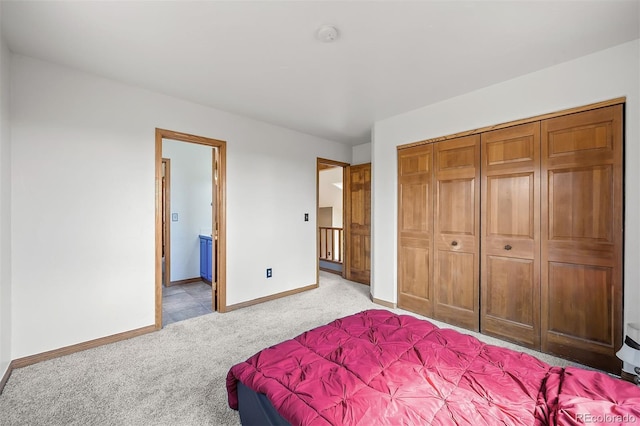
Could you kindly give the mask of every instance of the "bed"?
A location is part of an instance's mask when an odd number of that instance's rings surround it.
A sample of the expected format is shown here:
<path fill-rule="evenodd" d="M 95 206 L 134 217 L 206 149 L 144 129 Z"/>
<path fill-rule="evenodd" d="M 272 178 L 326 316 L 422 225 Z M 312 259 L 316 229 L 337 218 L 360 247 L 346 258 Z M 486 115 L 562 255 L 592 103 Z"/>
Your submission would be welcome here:
<path fill-rule="evenodd" d="M 529 355 L 504 348 L 485 344 L 475 338 L 408 315 L 398 315 L 385 310 L 369 310 L 339 319 L 259 352 L 247 360 L 232 367 L 227 376 L 228 401 L 231 408 L 239 409 L 242 425 L 429 425 L 467 425 L 627 424 L 640 422 L 640 387 L 599 372 L 568 367 L 553 367 Z"/>

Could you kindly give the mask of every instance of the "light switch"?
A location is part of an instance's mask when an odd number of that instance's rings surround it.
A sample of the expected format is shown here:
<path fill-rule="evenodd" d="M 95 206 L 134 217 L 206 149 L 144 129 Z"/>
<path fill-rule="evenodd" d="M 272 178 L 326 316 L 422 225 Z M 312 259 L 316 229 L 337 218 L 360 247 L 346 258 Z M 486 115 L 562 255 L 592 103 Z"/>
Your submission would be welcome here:
<path fill-rule="evenodd" d="M 171 215 L 171 219 L 173 222 L 177 222 L 178 220 L 178 213 L 172 213 Z"/>

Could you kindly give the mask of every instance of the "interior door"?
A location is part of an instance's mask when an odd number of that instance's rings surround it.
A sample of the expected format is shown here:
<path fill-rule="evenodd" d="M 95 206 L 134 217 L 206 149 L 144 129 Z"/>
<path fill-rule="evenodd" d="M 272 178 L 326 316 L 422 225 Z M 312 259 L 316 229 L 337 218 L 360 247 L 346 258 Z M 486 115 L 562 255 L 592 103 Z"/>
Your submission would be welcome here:
<path fill-rule="evenodd" d="M 434 147 L 434 181 L 435 185 L 434 222 L 434 318 L 475 331 L 479 331 L 479 220 L 480 202 L 479 193 L 480 171 L 480 135 L 473 135 L 436 143 Z"/>
<path fill-rule="evenodd" d="M 433 144 L 398 150 L 398 307 L 430 317 L 433 317 L 433 289 L 432 280 L 433 258 L 433 166 Z"/>
<path fill-rule="evenodd" d="M 162 158 L 162 200 L 161 198 L 162 206 L 161 218 L 162 222 L 162 257 L 163 261 L 162 282 L 167 288 L 171 285 L 170 275 L 171 277 L 171 263 L 170 223 L 171 178 L 171 160 L 168 158 Z"/>
<path fill-rule="evenodd" d="M 218 221 L 219 213 L 218 207 L 220 203 L 219 196 L 219 161 L 218 156 L 219 152 L 217 147 L 212 147 L 212 200 L 211 204 L 212 230 L 211 268 L 212 298 L 212 310 L 216 311 L 218 307 L 217 292 L 218 270 L 218 252 L 219 248 L 218 239 L 219 230 L 218 229 L 219 225 Z"/>
<path fill-rule="evenodd" d="M 347 253 L 348 258 L 346 274 L 346 279 L 370 285 L 371 255 L 370 251 L 371 243 L 371 163 L 347 167 L 347 181 L 346 190 L 348 199 L 347 206 Z"/>
<path fill-rule="evenodd" d="M 482 204 L 481 209 L 482 229 L 481 270 L 481 326 L 482 332 L 529 347 L 540 349 L 540 191 L 539 187 L 540 151 L 540 123 L 536 122 L 481 134 L 482 148 Z"/>
<path fill-rule="evenodd" d="M 542 350 L 578 361 L 611 372 L 619 373 L 621 364 L 614 354 L 622 344 L 622 228 L 623 224 L 622 159 L 622 104 L 609 107 L 542 121 L 542 219 L 541 223 L 542 269 Z"/>

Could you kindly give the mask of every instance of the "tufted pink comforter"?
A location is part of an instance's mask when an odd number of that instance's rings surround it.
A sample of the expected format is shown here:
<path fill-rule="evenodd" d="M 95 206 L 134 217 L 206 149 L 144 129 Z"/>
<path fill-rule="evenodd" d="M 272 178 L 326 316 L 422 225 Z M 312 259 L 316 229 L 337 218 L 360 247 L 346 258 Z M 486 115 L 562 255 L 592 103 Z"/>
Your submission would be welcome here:
<path fill-rule="evenodd" d="M 231 368 L 227 377 L 228 400 L 231 408 L 238 409 L 237 380 L 257 392 L 264 393 L 281 415 L 293 425 L 454 425 L 488 425 L 599 424 L 640 424 L 640 389 L 632 384 L 620 381 L 601 373 L 573 368 L 551 367 L 531 356 L 504 348 L 484 344 L 475 338 L 449 329 L 441 329 L 426 321 L 381 310 L 372 310 L 339 319 L 272 347 L 263 350 L 247 360 Z"/>

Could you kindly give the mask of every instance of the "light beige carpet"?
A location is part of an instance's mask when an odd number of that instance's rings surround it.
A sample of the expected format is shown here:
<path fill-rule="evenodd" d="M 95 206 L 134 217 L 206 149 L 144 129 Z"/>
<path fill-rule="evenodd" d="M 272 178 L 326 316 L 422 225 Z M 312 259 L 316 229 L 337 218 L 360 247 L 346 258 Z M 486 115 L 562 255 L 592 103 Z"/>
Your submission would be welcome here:
<path fill-rule="evenodd" d="M 240 425 L 239 415 L 227 406 L 225 379 L 230 367 L 264 348 L 293 337 L 311 328 L 325 324 L 337 318 L 369 309 L 385 309 L 370 302 L 368 286 L 346 281 L 333 274 L 321 273 L 320 288 L 281 299 L 224 314 L 215 313 L 172 324 L 154 333 L 15 370 L 0 397 L 0 425 Z M 485 341 L 531 353 L 552 365 L 568 365 L 566 361 L 463 330 Z M 400 310 L 393 310 L 398 313 L 408 313 Z"/>

